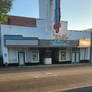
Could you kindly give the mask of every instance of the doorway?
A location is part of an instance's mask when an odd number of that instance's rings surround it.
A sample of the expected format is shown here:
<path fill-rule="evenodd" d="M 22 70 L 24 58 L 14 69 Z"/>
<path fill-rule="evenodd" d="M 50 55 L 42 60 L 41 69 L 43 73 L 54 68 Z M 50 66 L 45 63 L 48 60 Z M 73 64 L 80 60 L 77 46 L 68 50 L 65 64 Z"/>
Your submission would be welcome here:
<path fill-rule="evenodd" d="M 23 52 L 18 52 L 18 59 L 19 65 L 24 65 L 25 63 L 25 53 Z"/>
<path fill-rule="evenodd" d="M 79 63 L 80 61 L 80 49 L 76 48 L 74 49 L 72 49 L 72 63 Z"/>

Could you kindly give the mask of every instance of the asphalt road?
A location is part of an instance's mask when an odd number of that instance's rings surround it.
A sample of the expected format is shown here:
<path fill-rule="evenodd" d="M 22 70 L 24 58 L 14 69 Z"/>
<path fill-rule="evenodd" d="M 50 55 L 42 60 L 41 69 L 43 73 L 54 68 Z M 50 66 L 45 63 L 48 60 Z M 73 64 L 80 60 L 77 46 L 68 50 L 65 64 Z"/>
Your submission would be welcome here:
<path fill-rule="evenodd" d="M 92 86 L 87 86 L 89 87 L 84 87 L 75 89 L 67 90 L 68 91 L 63 91 L 64 92 L 92 92 Z M 60 91 L 59 90 L 59 92 L 60 92 Z M 62 91 L 61 91 L 61 92 L 62 92 Z"/>
<path fill-rule="evenodd" d="M 54 65 L 42 66 L 38 66 L 22 67 L 16 67 L 4 68 L 0 68 L 0 92 L 86 92 L 86 89 L 91 91 L 87 91 L 88 92 L 92 92 L 92 65 L 90 64 L 79 64 L 77 65 Z M 82 88 L 84 87 L 89 87 L 87 88 Z M 72 90 L 69 90 L 70 89 Z M 80 90 L 82 91 L 79 91 Z"/>

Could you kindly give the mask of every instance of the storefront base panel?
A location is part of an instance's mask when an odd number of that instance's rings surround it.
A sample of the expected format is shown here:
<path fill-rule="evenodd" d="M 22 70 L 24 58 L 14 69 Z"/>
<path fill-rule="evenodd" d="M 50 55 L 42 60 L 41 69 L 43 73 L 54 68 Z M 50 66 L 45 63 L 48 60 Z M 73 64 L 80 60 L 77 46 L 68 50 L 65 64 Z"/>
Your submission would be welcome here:
<path fill-rule="evenodd" d="M 25 65 L 27 66 L 36 65 L 43 65 L 40 63 L 26 63 Z"/>
<path fill-rule="evenodd" d="M 0 66 L 3 66 L 3 59 L 4 58 L 0 57 Z"/>
<path fill-rule="evenodd" d="M 90 63 L 90 60 L 80 60 L 80 63 Z"/>
<path fill-rule="evenodd" d="M 71 61 L 66 61 L 62 62 L 59 62 L 59 64 L 71 64 L 73 62 Z"/>
<path fill-rule="evenodd" d="M 82 61 L 81 59 L 80 63 L 72 63 L 72 61 L 59 62 L 57 61 L 58 62 L 50 65 L 59 64 L 75 64 L 86 63 L 90 63 L 89 60 L 84 60 Z M 26 64 L 21 66 L 30 66 L 41 65 L 45 65 L 47 64 L 37 63 L 24 63 Z M 11 63 L 13 64 L 8 64 L 8 67 L 12 67 L 15 66 L 13 67 L 20 66 L 18 63 Z M 5 64 L 4 64 L 0 67 L 5 67 Z"/>

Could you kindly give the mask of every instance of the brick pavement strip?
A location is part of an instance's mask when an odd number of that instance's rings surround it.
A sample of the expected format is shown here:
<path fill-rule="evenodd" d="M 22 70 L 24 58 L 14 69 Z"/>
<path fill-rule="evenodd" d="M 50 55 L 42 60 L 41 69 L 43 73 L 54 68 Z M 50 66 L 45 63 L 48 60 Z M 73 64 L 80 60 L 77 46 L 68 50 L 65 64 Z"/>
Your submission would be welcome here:
<path fill-rule="evenodd" d="M 9 68 L 8 70 L 6 69 L 1 69 L 0 72 L 0 92 L 48 92 L 58 90 L 61 89 L 59 90 L 70 88 L 78 87 L 83 86 L 87 86 L 92 85 L 92 69 L 91 65 L 85 65 L 85 67 L 81 65 L 82 66 L 77 65 L 79 66 L 73 67 L 73 64 L 72 67 L 69 67 L 67 64 L 65 68 L 60 67 L 60 64 L 58 69 L 57 64 L 55 68 L 55 66 L 51 69 L 52 68 L 44 67 L 46 68 L 40 67 L 40 69 L 39 70 L 35 70 L 34 72 L 34 68 L 32 72 L 31 68 L 32 69 L 31 67 L 25 68 L 27 67 L 23 68 Z M 44 71 L 41 71 L 42 70 Z"/>

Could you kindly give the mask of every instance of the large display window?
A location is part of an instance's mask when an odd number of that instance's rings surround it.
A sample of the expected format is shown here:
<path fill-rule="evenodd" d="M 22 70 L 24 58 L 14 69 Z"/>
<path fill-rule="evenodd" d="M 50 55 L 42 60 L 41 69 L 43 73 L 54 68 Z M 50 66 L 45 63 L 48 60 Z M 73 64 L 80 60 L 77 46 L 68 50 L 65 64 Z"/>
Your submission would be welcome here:
<path fill-rule="evenodd" d="M 39 63 L 39 51 L 37 50 L 33 50 L 35 51 L 31 51 L 31 63 Z"/>
<path fill-rule="evenodd" d="M 66 60 L 66 49 L 62 50 L 60 50 L 59 53 L 59 61 L 61 62 Z"/>

